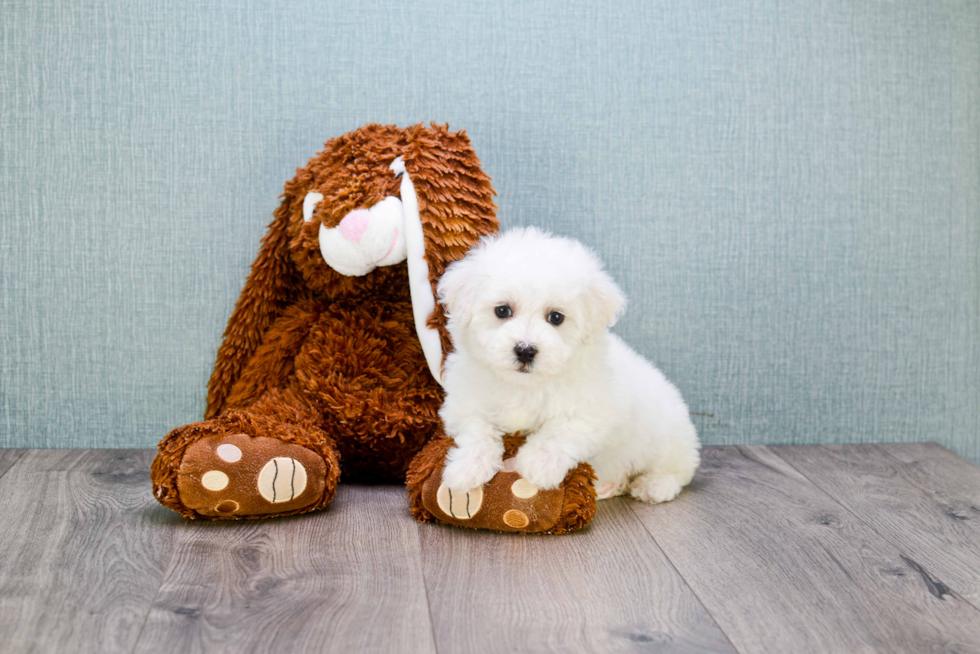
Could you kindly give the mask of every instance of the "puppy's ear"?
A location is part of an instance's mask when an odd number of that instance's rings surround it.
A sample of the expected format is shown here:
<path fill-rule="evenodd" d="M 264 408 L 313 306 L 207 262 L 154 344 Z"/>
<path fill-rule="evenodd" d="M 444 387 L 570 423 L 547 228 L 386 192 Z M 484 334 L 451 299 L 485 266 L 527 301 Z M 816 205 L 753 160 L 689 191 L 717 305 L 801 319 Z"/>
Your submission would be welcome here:
<path fill-rule="evenodd" d="M 447 310 L 450 325 L 466 326 L 472 321 L 474 308 L 480 293 L 482 276 L 478 271 L 478 267 L 473 254 L 450 264 L 438 282 L 438 296 L 440 301 Z"/>
<path fill-rule="evenodd" d="M 260 344 L 265 332 L 288 305 L 295 301 L 301 282 L 288 250 L 289 242 L 288 226 L 296 209 L 298 184 L 293 180 L 287 183 L 283 199 L 262 241 L 262 245 L 226 328 L 208 388 L 206 418 L 212 418 L 224 409 L 232 387 L 240 377 L 244 367 Z"/>
<path fill-rule="evenodd" d="M 603 330 L 613 326 L 625 311 L 627 302 L 626 298 L 623 292 L 608 274 L 600 270 L 587 285 L 583 300 L 589 326 L 587 337 L 590 339 Z"/>

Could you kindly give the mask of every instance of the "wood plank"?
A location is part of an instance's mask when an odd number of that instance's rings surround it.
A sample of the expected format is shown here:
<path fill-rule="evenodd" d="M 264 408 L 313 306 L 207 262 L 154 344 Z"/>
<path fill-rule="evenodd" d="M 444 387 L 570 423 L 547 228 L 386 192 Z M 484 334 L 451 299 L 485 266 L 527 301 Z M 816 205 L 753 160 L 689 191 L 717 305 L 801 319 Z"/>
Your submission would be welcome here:
<path fill-rule="evenodd" d="M 3 651 L 102 652 L 131 651 L 172 554 L 173 528 L 180 518 L 155 502 L 150 492 L 149 467 L 154 452 L 143 450 L 103 450 L 99 451 L 33 450 L 26 453 L 0 480 L 0 514 L 6 518 L 0 533 L 0 631 Z"/>
<path fill-rule="evenodd" d="M 723 652 L 734 649 L 625 504 L 625 499 L 604 500 L 595 521 L 586 531 L 564 536 L 526 536 L 475 531 L 442 525 L 419 525 L 424 570 L 437 647 L 440 652 L 534 652 L 704 651 Z"/>
<path fill-rule="evenodd" d="M 980 651 L 980 613 L 959 595 L 944 588 L 932 570 L 910 558 L 867 526 L 765 447 L 704 448 L 704 462 L 694 484 L 675 501 L 662 505 L 630 505 L 735 646 L 742 652 L 807 651 L 909 651 Z M 923 581 L 924 574 L 936 582 L 931 586 Z"/>
<path fill-rule="evenodd" d="M 773 448 L 776 453 L 884 537 L 898 546 L 906 556 L 924 566 L 976 606 L 980 606 L 980 467 L 935 444 L 804 446 Z"/>
<path fill-rule="evenodd" d="M 198 652 L 218 650 L 240 652 L 434 652 L 433 641 L 420 563 L 419 543 L 404 487 L 342 485 L 333 504 L 325 512 L 264 521 L 218 522 L 186 522 L 181 531 L 176 553 L 151 611 L 136 652 Z"/>
<path fill-rule="evenodd" d="M 0 478 L 28 451 L 23 449 L 0 449 Z"/>

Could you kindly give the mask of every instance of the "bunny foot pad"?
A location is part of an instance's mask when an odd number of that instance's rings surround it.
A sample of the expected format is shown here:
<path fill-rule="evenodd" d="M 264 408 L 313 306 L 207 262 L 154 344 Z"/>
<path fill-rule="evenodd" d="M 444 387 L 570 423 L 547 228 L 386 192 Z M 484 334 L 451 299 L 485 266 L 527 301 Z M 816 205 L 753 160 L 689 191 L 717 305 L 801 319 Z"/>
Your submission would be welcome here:
<path fill-rule="evenodd" d="M 545 490 L 537 488 L 522 478 L 513 468 L 513 457 L 524 439 L 516 435 L 505 437 L 504 468 L 487 484 L 464 493 L 451 491 L 442 481 L 442 470 L 447 454 L 454 442 L 447 438 L 430 442 L 415 458 L 410 467 L 407 482 L 413 515 L 421 522 L 440 522 L 457 526 L 506 532 L 561 534 L 585 528 L 594 517 L 596 506 L 593 470 L 584 462 L 571 470 L 558 488 Z"/>

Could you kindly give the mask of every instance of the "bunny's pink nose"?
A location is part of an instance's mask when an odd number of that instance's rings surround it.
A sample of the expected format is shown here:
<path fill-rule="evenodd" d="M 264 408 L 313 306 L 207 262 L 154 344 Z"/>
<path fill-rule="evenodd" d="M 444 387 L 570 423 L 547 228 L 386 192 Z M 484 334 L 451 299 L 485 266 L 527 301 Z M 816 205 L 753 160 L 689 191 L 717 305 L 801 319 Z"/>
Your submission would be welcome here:
<path fill-rule="evenodd" d="M 342 219 L 338 226 L 341 234 L 345 239 L 355 244 L 359 243 L 370 222 L 370 212 L 365 209 L 359 209 L 350 212 Z"/>

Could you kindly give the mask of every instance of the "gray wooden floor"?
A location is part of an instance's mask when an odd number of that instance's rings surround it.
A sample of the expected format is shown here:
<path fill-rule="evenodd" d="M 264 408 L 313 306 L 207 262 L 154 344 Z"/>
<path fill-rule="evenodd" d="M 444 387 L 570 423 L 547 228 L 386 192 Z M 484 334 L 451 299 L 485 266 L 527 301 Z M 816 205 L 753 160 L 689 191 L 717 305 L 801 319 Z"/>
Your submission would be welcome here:
<path fill-rule="evenodd" d="M 652 507 L 621 498 L 603 502 L 591 528 L 561 538 L 505 535 L 414 523 L 402 487 L 344 486 L 330 510 L 317 514 L 277 520 L 227 523 L 188 523 L 155 503 L 149 491 L 151 450 L 60 451 L 0 450 L 0 651 L 7 652 L 514 652 L 523 651 L 980 652 L 980 469 L 937 445 L 707 448 L 696 482 L 674 502 Z"/>

